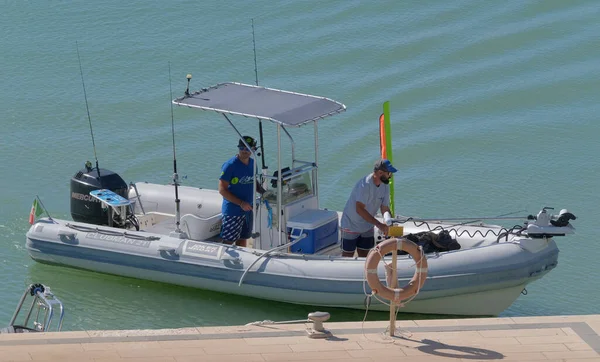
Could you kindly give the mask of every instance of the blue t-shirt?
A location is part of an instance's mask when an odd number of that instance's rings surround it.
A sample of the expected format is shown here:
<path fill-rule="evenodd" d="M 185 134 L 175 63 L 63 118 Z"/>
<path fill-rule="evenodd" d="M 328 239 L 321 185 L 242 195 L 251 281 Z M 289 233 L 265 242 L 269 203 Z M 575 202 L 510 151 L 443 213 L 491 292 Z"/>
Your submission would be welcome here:
<path fill-rule="evenodd" d="M 234 194 L 235 196 L 252 205 L 253 204 L 254 162 L 251 157 L 247 166 L 235 156 L 223 163 L 222 172 L 219 179 L 229 183 L 228 190 Z M 222 215 L 239 216 L 244 215 L 244 212 L 239 205 L 233 203 L 223 198 L 222 209 Z"/>

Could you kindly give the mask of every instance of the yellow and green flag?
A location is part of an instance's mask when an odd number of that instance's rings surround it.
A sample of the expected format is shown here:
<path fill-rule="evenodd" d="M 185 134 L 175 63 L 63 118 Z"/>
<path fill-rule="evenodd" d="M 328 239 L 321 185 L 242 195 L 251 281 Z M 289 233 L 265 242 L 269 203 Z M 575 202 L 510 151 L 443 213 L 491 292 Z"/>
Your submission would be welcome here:
<path fill-rule="evenodd" d="M 385 101 L 383 105 L 383 112 L 379 118 L 380 144 L 381 158 L 389 160 L 393 165 L 391 139 L 390 111 L 389 105 L 389 101 Z M 395 215 L 394 210 L 394 183 L 393 178 L 390 181 L 390 210 L 393 216 Z"/>

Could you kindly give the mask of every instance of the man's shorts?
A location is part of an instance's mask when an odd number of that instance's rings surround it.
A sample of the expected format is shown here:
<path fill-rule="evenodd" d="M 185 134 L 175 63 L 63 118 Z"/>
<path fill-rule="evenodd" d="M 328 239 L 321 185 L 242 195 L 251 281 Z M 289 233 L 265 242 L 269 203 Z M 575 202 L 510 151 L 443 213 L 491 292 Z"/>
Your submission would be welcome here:
<path fill-rule="evenodd" d="M 357 249 L 366 250 L 371 250 L 375 245 L 374 230 L 372 229 L 366 232 L 362 233 L 347 232 L 349 231 L 342 230 L 342 239 L 341 246 L 343 251 L 348 252 L 353 252 Z"/>
<path fill-rule="evenodd" d="M 220 235 L 224 242 L 230 244 L 235 242 L 241 239 L 247 239 L 251 237 L 253 215 L 252 211 L 243 213 L 245 214 L 243 215 L 236 216 L 224 215 L 222 219 L 222 224 L 221 231 Z"/>

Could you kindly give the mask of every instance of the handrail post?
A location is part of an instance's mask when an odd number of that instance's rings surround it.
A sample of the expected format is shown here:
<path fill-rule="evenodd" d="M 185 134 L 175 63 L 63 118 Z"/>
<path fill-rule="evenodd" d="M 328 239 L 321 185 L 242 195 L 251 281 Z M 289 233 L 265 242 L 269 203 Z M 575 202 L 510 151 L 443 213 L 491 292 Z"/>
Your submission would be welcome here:
<path fill-rule="evenodd" d="M 391 276 L 391 285 L 389 285 L 390 288 L 395 289 L 397 288 L 397 247 L 392 251 Z M 393 337 L 395 334 L 396 310 L 396 305 L 393 299 L 390 302 L 390 325 L 389 329 L 390 334 L 389 335 Z"/>

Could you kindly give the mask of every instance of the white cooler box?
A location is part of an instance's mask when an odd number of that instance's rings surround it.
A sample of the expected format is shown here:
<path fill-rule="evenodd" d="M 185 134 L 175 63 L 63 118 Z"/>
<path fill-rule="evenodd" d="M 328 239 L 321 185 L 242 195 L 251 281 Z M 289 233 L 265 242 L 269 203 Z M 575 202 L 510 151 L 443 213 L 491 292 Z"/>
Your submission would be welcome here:
<path fill-rule="evenodd" d="M 326 247 L 338 242 L 338 212 L 327 210 L 314 209 L 312 210 L 307 210 L 287 220 L 287 232 L 292 242 L 303 233 L 307 233 L 307 237 L 295 244 L 291 246 L 290 251 L 295 253 L 312 254 Z"/>

